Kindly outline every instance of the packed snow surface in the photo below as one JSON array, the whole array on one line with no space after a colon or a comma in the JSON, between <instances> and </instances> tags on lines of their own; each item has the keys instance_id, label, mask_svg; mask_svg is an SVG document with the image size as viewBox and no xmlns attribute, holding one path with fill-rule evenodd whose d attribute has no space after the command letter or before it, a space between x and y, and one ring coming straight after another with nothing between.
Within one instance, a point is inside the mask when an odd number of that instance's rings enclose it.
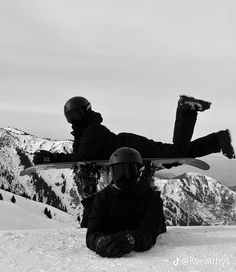
<instances>
[{"instance_id":1,"label":"packed snow surface","mask_svg":"<svg viewBox=\"0 0 236 272\"><path fill-rule=\"evenodd\" d=\"M139 253L134 252L124 257L111 259L100 257L86 247L85 241L86 229L66 228L43 229L37 230L9 230L0 232L0 272L24 272L28 271L35 272L44 272L48 271L53 272L94 271L156 271L160 272L185 271L236 271L236 227L227 226L205 227L169 227L167 233L161 235L158 239L156 244L151 250Z\"/></svg>"},{"instance_id":2,"label":"packed snow surface","mask_svg":"<svg viewBox=\"0 0 236 272\"><path fill-rule=\"evenodd\" d=\"M16 195L0 189L0 193L4 199L0 201L0 230L12 230L35 229L39 229L60 227L71 226L77 226L79 225L75 218L68 214L51 206L45 204L30 200L26 198ZM45 207L49 209L52 215L52 219L48 219L44 212ZM11 199L13 194L17 202L13 203L12 204Z\"/></svg>"}]
</instances>

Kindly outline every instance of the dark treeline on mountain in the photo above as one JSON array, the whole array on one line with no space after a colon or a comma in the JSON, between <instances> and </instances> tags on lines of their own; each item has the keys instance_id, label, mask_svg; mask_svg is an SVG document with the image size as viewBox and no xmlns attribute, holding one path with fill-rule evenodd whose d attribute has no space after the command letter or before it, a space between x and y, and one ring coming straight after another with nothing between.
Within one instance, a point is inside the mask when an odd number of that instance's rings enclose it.
<instances>
[{"instance_id":1,"label":"dark treeline on mountain","mask_svg":"<svg viewBox=\"0 0 236 272\"><path fill-rule=\"evenodd\" d=\"M35 188L35 193L37 196L38 197L34 196L34 200L37 200L38 202L42 202L59 209L63 211L67 212L67 209L65 205L64 206L59 196L57 196L55 192L51 189L53 188L47 184L42 177L38 176L38 174L37 173L33 173L32 180L32 182Z\"/></svg>"},{"instance_id":2,"label":"dark treeline on mountain","mask_svg":"<svg viewBox=\"0 0 236 272\"><path fill-rule=\"evenodd\" d=\"M45 203L49 205L59 209L65 212L67 212L67 208L66 207L62 202L59 196L57 196L55 192L51 189L53 188L47 184L42 177L38 176L35 172L32 177L32 182L35 189L35 194L33 195L32 200ZM21 196L28 199L31 199L31 197L24 191L21 193L13 188L12 187L10 182L8 180L9 184L8 186L3 184L0 185L0 189L13 193L13 194ZM63 185L61 190L65 193L66 181L65 182L64 180ZM11 178L8 179L11 180Z\"/></svg>"},{"instance_id":3,"label":"dark treeline on mountain","mask_svg":"<svg viewBox=\"0 0 236 272\"><path fill-rule=\"evenodd\" d=\"M5 191L10 192L12 193L28 199L32 199L31 198L26 192L20 193L16 192L15 190L10 188L11 187L6 187L2 184L1 183L0 189Z\"/></svg>"},{"instance_id":4,"label":"dark treeline on mountain","mask_svg":"<svg viewBox=\"0 0 236 272\"><path fill-rule=\"evenodd\" d=\"M21 164L25 166L25 168L32 166L32 164L29 158L24 151L23 152L20 148L16 148L16 151L20 159Z\"/></svg>"}]
</instances>

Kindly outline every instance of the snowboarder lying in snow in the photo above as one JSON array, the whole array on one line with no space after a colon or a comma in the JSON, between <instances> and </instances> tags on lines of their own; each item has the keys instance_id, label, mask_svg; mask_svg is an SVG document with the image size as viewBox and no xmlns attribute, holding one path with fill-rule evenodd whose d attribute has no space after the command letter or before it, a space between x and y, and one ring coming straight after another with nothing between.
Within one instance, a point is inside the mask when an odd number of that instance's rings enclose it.
<instances>
[{"instance_id":1,"label":"snowboarder lying in snow","mask_svg":"<svg viewBox=\"0 0 236 272\"><path fill-rule=\"evenodd\" d=\"M158 193L151 189L148 183L143 176L142 158L136 150L130 148L124 147L115 151L110 157L109 164L111 169L112 181L107 187L96 194L88 219L88 227L86 237L86 241L87 247L103 257L120 257L133 251L144 251L149 249L156 243L156 239L159 234L166 231L163 213L163 203Z\"/></svg>"}]
</instances>

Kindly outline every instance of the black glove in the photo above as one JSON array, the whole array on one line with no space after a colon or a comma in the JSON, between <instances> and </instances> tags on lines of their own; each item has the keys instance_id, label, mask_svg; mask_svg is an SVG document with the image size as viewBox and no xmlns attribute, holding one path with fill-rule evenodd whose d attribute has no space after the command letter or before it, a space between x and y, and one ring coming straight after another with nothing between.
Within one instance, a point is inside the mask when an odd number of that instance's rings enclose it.
<instances>
[{"instance_id":1,"label":"black glove","mask_svg":"<svg viewBox=\"0 0 236 272\"><path fill-rule=\"evenodd\" d=\"M120 231L115 233L108 236L103 236L98 239L96 246L96 253L103 257L121 257L125 254L127 254L133 251L135 244L135 240L132 234L131 234L127 232Z\"/></svg>"},{"instance_id":2,"label":"black glove","mask_svg":"<svg viewBox=\"0 0 236 272\"><path fill-rule=\"evenodd\" d=\"M40 151L34 153L33 162L35 165L38 164L48 163L55 162L55 158L54 154L48 151L44 150L40 150Z\"/></svg>"},{"instance_id":3,"label":"black glove","mask_svg":"<svg viewBox=\"0 0 236 272\"><path fill-rule=\"evenodd\" d=\"M108 252L106 250L106 246L109 242L110 237L107 235L103 235L99 237L96 242L96 247L95 252L102 257L109 257L108 254Z\"/></svg>"},{"instance_id":4,"label":"black glove","mask_svg":"<svg viewBox=\"0 0 236 272\"><path fill-rule=\"evenodd\" d=\"M111 235L110 236L110 240L108 245L107 246L107 251L111 257L121 257L125 254L127 254L133 251L135 244L135 240L132 234L120 231L116 233Z\"/></svg>"}]
</instances>

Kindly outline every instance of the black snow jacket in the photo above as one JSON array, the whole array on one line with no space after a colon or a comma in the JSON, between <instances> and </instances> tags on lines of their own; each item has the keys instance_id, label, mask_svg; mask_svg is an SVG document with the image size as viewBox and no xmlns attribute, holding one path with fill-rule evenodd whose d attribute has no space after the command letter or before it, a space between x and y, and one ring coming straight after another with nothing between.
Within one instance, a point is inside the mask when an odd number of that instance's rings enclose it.
<instances>
[{"instance_id":1,"label":"black snow jacket","mask_svg":"<svg viewBox=\"0 0 236 272\"><path fill-rule=\"evenodd\" d=\"M76 161L97 160L101 160L103 159L108 160L111 154L118 148L122 146L120 141L116 134L113 133L107 128L101 124L103 120L101 114L93 111L90 111L83 120L84 121L72 125L73 130L71 133L74 137L73 150L73 154L55 153L55 161Z\"/></svg>"},{"instance_id":2,"label":"black snow jacket","mask_svg":"<svg viewBox=\"0 0 236 272\"><path fill-rule=\"evenodd\" d=\"M142 251L150 249L156 242L157 237L162 231L161 231L163 223L163 204L159 194L150 188L147 182L142 182L135 192L129 193L125 193L117 189L111 184L97 194L94 199L91 211L89 215L87 232L86 237L86 243L88 248L95 251L97 239L102 235L108 235L120 231L127 231L133 235L135 239L135 251Z\"/></svg>"},{"instance_id":3,"label":"black snow jacket","mask_svg":"<svg viewBox=\"0 0 236 272\"><path fill-rule=\"evenodd\" d=\"M79 160L89 160L108 159L114 150L115 151L120 145L119 140L116 134L113 133L107 128L101 124L103 120L101 114L92 111L87 114L85 121L84 119L82 123L78 123L78 125L72 125L73 130L72 134L74 137L73 152L78 155Z\"/></svg>"},{"instance_id":4,"label":"black snow jacket","mask_svg":"<svg viewBox=\"0 0 236 272\"><path fill-rule=\"evenodd\" d=\"M116 149L124 146L136 149L140 153L143 158L152 157L172 157L174 153L174 144L164 144L161 142L155 142L142 136L130 133L120 133L117 135L109 130L108 128L101 124L103 121L101 114L93 111L90 111L86 116L83 121L77 124L72 125L73 130L72 134L74 137L73 154L60 154L57 159L58 161L89 160L96 160L103 159L108 160L110 156Z\"/></svg>"}]
</instances>

